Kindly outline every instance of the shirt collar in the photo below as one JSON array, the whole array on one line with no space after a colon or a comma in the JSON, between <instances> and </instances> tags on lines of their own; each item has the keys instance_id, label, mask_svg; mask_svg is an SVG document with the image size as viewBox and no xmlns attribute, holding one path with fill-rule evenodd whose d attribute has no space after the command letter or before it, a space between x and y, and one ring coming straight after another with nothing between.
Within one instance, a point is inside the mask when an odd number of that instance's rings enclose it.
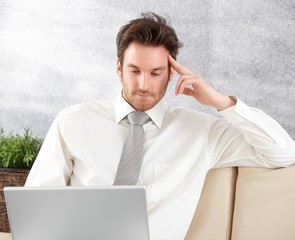
<instances>
[{"instance_id":1,"label":"shirt collar","mask_svg":"<svg viewBox=\"0 0 295 240\"><path fill-rule=\"evenodd\" d=\"M122 96L120 93L116 100L115 105L115 112L116 122L118 123L127 116L130 112L135 111L135 110ZM160 128L167 108L167 106L163 100L163 99L152 108L146 111L145 111L149 116L158 128Z\"/></svg>"}]
</instances>

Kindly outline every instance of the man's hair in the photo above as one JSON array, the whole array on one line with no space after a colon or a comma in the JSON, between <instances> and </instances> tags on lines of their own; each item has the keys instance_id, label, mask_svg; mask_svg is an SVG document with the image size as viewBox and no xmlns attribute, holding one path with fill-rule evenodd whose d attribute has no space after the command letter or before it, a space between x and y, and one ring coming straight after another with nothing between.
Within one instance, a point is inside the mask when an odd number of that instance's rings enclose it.
<instances>
[{"instance_id":1,"label":"man's hair","mask_svg":"<svg viewBox=\"0 0 295 240\"><path fill-rule=\"evenodd\" d=\"M135 42L136 43L147 46L154 46L156 47L161 46L165 47L175 60L178 53L178 49L183 45L179 41L175 32L173 28L167 24L166 19L152 12L147 13L141 13L142 17L137 19L132 20L121 28L117 35L116 41L117 47L117 55L119 60L121 64L123 64L124 54L125 51L131 43Z\"/></svg>"}]
</instances>

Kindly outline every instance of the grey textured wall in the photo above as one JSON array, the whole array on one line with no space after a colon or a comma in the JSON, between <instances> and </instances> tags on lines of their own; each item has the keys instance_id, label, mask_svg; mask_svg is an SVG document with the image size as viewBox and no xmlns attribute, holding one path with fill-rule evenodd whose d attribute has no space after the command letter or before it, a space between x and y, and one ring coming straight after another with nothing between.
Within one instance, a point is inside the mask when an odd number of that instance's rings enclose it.
<instances>
[{"instance_id":1,"label":"grey textured wall","mask_svg":"<svg viewBox=\"0 0 295 240\"><path fill-rule=\"evenodd\" d=\"M115 46L115 38L120 26L144 11L152 11L171 18L171 22L184 45L179 55L179 62L200 73L215 87L226 94L238 96L248 104L259 108L272 116L295 138L294 113L295 71L295 1L281 0L192 0L186 1L164 0L151 0L147 1L133 0L126 1L118 0L25 0L0 0L0 126L7 131L21 132L25 128L31 128L37 135L44 137L56 114L66 106L89 100L114 98L120 90L120 82L115 72L116 55ZM177 97L173 96L175 80L168 89L167 100L173 104L182 105L212 114L216 113L212 110L203 106L184 96Z\"/></svg>"}]
</instances>

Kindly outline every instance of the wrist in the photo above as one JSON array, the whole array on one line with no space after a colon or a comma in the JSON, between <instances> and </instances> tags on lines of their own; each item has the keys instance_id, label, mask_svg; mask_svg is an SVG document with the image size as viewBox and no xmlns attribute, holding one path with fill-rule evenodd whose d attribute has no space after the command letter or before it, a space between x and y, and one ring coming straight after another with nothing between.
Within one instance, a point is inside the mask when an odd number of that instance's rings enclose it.
<instances>
[{"instance_id":1,"label":"wrist","mask_svg":"<svg viewBox=\"0 0 295 240\"><path fill-rule=\"evenodd\" d=\"M235 97L231 96L222 95L222 96L218 102L217 103L215 107L218 110L216 111L221 111L226 109L235 105L237 100L236 99Z\"/></svg>"}]
</instances>

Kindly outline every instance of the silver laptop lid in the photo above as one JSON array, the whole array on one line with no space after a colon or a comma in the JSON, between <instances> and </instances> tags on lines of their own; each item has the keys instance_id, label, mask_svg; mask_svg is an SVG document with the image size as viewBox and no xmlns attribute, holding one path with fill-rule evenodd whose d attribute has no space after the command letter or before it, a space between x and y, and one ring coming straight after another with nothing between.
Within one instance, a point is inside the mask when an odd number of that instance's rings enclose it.
<instances>
[{"instance_id":1,"label":"silver laptop lid","mask_svg":"<svg viewBox=\"0 0 295 240\"><path fill-rule=\"evenodd\" d=\"M8 187L4 188L4 192L6 201L12 235L14 240L101 240L149 240L149 235L145 194L145 188L141 186L108 186L104 187L59 187L55 188L49 187Z\"/></svg>"}]
</instances>

